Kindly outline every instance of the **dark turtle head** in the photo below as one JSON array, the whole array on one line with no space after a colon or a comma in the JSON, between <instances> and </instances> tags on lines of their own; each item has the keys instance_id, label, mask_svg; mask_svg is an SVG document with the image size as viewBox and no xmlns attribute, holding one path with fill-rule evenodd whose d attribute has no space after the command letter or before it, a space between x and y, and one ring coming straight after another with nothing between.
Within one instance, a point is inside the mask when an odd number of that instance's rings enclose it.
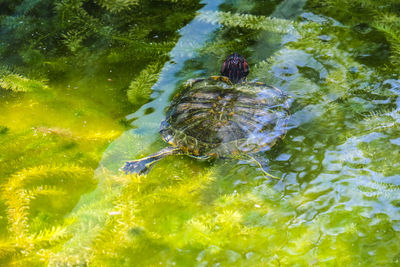
<instances>
[{"instance_id":1,"label":"dark turtle head","mask_svg":"<svg viewBox=\"0 0 400 267\"><path fill-rule=\"evenodd\" d=\"M229 55L223 63L222 65L221 72L222 75L227 77L234 83L240 83L246 80L246 77L249 73L249 68L247 62L243 56L237 53L236 53Z\"/></svg>"}]
</instances>

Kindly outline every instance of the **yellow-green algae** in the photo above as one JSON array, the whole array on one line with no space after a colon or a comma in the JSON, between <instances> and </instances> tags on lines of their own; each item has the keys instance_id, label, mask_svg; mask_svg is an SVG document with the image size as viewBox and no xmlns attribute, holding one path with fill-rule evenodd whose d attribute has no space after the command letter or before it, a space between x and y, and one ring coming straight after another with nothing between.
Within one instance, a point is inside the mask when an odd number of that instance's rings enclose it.
<instances>
[{"instance_id":1,"label":"yellow-green algae","mask_svg":"<svg viewBox=\"0 0 400 267\"><path fill-rule=\"evenodd\" d=\"M2 65L0 69L0 265L9 266L321 266L397 266L400 260L399 111L400 87L398 61L397 21L399 6L396 1L344 0L302 1L206 1L189 28L184 28L202 5L197 1L140 1L37 0L33 1L6 1L0 4L0 52ZM294 97L292 126L285 140L258 158L280 181L270 181L257 167L245 162L223 159L207 162L180 156L169 157L157 163L147 176L127 175L116 172L124 160L147 155L165 146L156 132L168 101L185 79L217 74L221 60L234 50L244 54L251 65L251 78L270 83L286 91Z\"/></svg>"}]
</instances>

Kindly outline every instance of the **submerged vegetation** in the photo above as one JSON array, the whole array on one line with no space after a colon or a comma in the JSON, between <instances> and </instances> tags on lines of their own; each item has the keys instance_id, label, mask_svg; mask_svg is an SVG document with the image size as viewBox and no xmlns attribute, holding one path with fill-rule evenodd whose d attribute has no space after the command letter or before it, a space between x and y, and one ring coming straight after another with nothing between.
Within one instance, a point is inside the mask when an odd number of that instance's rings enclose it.
<instances>
[{"instance_id":1,"label":"submerged vegetation","mask_svg":"<svg viewBox=\"0 0 400 267\"><path fill-rule=\"evenodd\" d=\"M213 1L177 0L55 0L16 1L4 0L0 5L0 265L33 266L89 265L94 266L291 266L327 265L354 266L398 265L400 259L400 212L399 162L400 84L399 1L348 0L270 1L234 0L221 1L217 9ZM260 157L281 180L267 180L257 167L231 160L204 162L181 156L173 156L158 162L147 176L127 175L115 172L124 160L148 155L164 145L156 134L163 109L162 91L169 90L167 98L172 96L183 80L219 73L219 62L233 51L243 53L251 65L251 78L277 86L294 97L293 119L286 139ZM195 31L189 33L184 27L193 21ZM204 44L197 40L204 31L208 34ZM185 34L190 37L183 44L178 41ZM181 64L183 69L167 72ZM139 114L146 123L137 123Z\"/></svg>"},{"instance_id":2,"label":"submerged vegetation","mask_svg":"<svg viewBox=\"0 0 400 267\"><path fill-rule=\"evenodd\" d=\"M2 1L0 19L0 94L1 98L0 133L0 265L14 264L19 265L46 264L60 245L71 237L66 231L72 220L64 218L76 205L81 195L94 189L97 183L93 173L106 146L126 129L125 114L132 112L149 99L152 85L156 82L160 67L168 58L168 54L179 36L176 31L194 17L194 13L200 6L197 0L178 4L173 1L100 1L66 0L55 1L42 0L38 1ZM166 21L174 21L166 27L160 27Z\"/></svg>"},{"instance_id":3,"label":"submerged vegetation","mask_svg":"<svg viewBox=\"0 0 400 267\"><path fill-rule=\"evenodd\" d=\"M346 0L325 0L321 1L309 1L309 5L316 8L320 12L330 16L354 28L357 33L366 35L373 39L373 32L378 32L383 35L387 41L380 44L384 48L385 44L390 46L390 58L391 62L390 70L394 69L398 74L400 71L400 24L399 18L400 4L398 0L391 0L387 1L381 0L376 1L372 0L358 0L354 1ZM387 64L390 62L384 62Z\"/></svg>"}]
</instances>

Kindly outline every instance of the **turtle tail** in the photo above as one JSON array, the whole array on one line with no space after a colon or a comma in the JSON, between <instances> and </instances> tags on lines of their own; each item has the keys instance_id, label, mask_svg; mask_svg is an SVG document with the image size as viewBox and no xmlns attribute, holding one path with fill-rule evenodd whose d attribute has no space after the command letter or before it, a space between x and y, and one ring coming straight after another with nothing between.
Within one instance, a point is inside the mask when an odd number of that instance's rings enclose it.
<instances>
[{"instance_id":1,"label":"turtle tail","mask_svg":"<svg viewBox=\"0 0 400 267\"><path fill-rule=\"evenodd\" d=\"M129 173L133 173L144 174L148 172L154 163L165 157L169 155L184 154L179 148L173 147L166 147L157 152L146 157L141 159L129 161L128 160L125 164L121 169L123 171L127 174Z\"/></svg>"}]
</instances>

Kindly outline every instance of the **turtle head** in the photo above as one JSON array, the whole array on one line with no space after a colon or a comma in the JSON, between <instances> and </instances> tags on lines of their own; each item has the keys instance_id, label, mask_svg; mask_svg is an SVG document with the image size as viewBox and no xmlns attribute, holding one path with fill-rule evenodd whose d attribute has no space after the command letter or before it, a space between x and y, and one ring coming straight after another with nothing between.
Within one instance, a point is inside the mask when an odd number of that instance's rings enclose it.
<instances>
[{"instance_id":1,"label":"turtle head","mask_svg":"<svg viewBox=\"0 0 400 267\"><path fill-rule=\"evenodd\" d=\"M238 53L234 53L234 54L229 55L223 63L222 65L221 72L222 75L227 77L234 83L240 83L245 81L246 77L249 73L249 69L248 64L244 57Z\"/></svg>"}]
</instances>

